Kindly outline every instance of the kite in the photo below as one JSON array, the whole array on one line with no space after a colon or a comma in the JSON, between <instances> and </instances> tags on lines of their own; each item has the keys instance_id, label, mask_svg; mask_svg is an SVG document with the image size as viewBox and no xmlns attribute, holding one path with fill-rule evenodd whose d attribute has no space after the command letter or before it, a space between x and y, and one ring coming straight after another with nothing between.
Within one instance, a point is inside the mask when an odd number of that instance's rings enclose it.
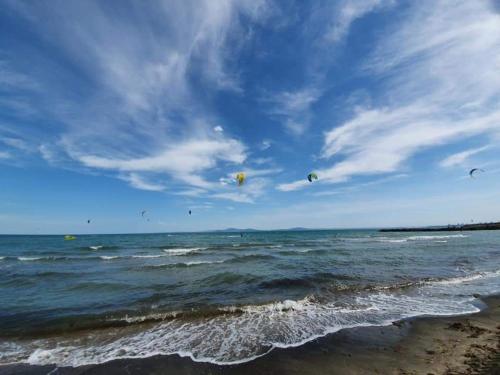
<instances>
[{"instance_id":1,"label":"kite","mask_svg":"<svg viewBox=\"0 0 500 375\"><path fill-rule=\"evenodd\" d=\"M316 173L312 172L309 174L308 174L307 178L309 182L312 182L314 180L318 180L318 177Z\"/></svg>"},{"instance_id":2,"label":"kite","mask_svg":"<svg viewBox=\"0 0 500 375\"><path fill-rule=\"evenodd\" d=\"M245 173L241 172L237 173L235 178L238 185L238 186L242 186L244 183L246 179Z\"/></svg>"},{"instance_id":3,"label":"kite","mask_svg":"<svg viewBox=\"0 0 500 375\"><path fill-rule=\"evenodd\" d=\"M484 172L484 170L478 168L474 168L470 170L469 174L471 178L474 178L474 173L479 171L480 172Z\"/></svg>"}]
</instances>

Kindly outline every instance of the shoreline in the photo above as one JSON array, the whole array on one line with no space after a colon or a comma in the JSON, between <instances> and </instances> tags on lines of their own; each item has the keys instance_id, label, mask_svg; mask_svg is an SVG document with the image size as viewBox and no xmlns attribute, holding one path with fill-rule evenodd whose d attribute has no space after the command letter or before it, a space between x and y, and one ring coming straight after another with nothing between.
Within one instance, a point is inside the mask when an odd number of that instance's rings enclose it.
<instances>
[{"instance_id":1,"label":"shoreline","mask_svg":"<svg viewBox=\"0 0 500 375\"><path fill-rule=\"evenodd\" d=\"M409 318L395 322L387 326L375 326L347 328L310 341L300 346L284 348L275 348L268 353L251 361L233 365L217 365L205 362L196 362L188 357L181 357L177 354L134 359L119 359L95 365L57 368L53 365L41 366L22 364L0 365L0 374L56 374L145 374L149 373L160 374L290 374L401 374L500 374L500 295L479 298L487 307L478 313L455 316L425 316Z\"/></svg>"}]
</instances>

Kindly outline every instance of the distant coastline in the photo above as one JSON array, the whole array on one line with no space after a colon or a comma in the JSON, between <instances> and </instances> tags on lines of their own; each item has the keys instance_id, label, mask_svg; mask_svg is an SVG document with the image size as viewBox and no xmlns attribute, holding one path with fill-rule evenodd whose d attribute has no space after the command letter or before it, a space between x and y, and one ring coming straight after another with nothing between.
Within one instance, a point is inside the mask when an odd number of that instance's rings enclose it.
<instances>
[{"instance_id":1,"label":"distant coastline","mask_svg":"<svg viewBox=\"0 0 500 375\"><path fill-rule=\"evenodd\" d=\"M443 231L464 231L487 230L500 230L500 222L493 222L491 223L465 224L455 225L440 226L426 227L411 227L391 228L379 229L380 232L432 232Z\"/></svg>"}]
</instances>

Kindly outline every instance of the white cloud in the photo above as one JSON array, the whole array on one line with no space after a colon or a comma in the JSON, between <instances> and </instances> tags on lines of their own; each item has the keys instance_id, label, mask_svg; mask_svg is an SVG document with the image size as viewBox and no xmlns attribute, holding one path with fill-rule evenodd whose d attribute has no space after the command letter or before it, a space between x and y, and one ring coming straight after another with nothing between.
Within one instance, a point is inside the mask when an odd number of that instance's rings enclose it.
<instances>
[{"instance_id":1,"label":"white cloud","mask_svg":"<svg viewBox=\"0 0 500 375\"><path fill-rule=\"evenodd\" d=\"M166 187L162 185L154 183L147 182L144 178L139 175L135 173L130 173L130 174L120 177L124 180L130 183L131 186L137 189L151 191L164 191Z\"/></svg>"},{"instance_id":2,"label":"white cloud","mask_svg":"<svg viewBox=\"0 0 500 375\"><path fill-rule=\"evenodd\" d=\"M247 175L247 179L244 185L238 186L235 184L228 184L223 192L217 193L212 195L213 198L231 200L235 202L246 203L254 203L256 198L261 197L265 192L270 183L269 178L259 177L273 172L269 170L267 171L263 171L259 174L256 170L253 174Z\"/></svg>"},{"instance_id":3,"label":"white cloud","mask_svg":"<svg viewBox=\"0 0 500 375\"><path fill-rule=\"evenodd\" d=\"M308 185L308 181L304 180L300 180L289 183L287 183L279 184L277 187L278 190L285 191L293 191L304 187Z\"/></svg>"},{"instance_id":4,"label":"white cloud","mask_svg":"<svg viewBox=\"0 0 500 375\"><path fill-rule=\"evenodd\" d=\"M282 172L282 168L274 168L260 169L248 168L244 168L238 171L239 172L244 172L247 178L251 178L265 176L274 175L279 173ZM235 172L228 174L231 176L235 176L237 172L235 170Z\"/></svg>"},{"instance_id":5,"label":"white cloud","mask_svg":"<svg viewBox=\"0 0 500 375\"><path fill-rule=\"evenodd\" d=\"M19 150L27 152L31 152L31 149L25 141L19 138L5 137L0 137L0 142L1 142L13 148L15 148Z\"/></svg>"},{"instance_id":6,"label":"white cloud","mask_svg":"<svg viewBox=\"0 0 500 375\"><path fill-rule=\"evenodd\" d=\"M54 162L58 161L57 151L52 146L48 144L43 144L38 147L38 151L39 151L43 159L50 164L54 163Z\"/></svg>"},{"instance_id":7,"label":"white cloud","mask_svg":"<svg viewBox=\"0 0 500 375\"><path fill-rule=\"evenodd\" d=\"M10 159L12 156L9 152L5 151L0 151L0 160Z\"/></svg>"},{"instance_id":8,"label":"white cloud","mask_svg":"<svg viewBox=\"0 0 500 375\"><path fill-rule=\"evenodd\" d=\"M174 194L179 195L190 197L199 197L203 195L207 192L206 190L202 189L192 188L194 189L188 189L175 192Z\"/></svg>"},{"instance_id":9,"label":"white cloud","mask_svg":"<svg viewBox=\"0 0 500 375\"><path fill-rule=\"evenodd\" d=\"M467 150L457 153L451 155L442 160L439 164L442 167L452 167L456 166L461 165L468 159L472 156L488 149L490 146L483 146L485 147L476 148Z\"/></svg>"},{"instance_id":10,"label":"white cloud","mask_svg":"<svg viewBox=\"0 0 500 375\"><path fill-rule=\"evenodd\" d=\"M219 161L241 164L246 158L245 147L239 142L232 139L207 139L203 140L192 140L177 144L155 155L128 159L119 159L74 153L73 157L77 159L86 166L96 168L126 172L147 172L160 173L165 172L170 174L172 178L180 180L189 185L204 188L209 188L214 185L206 180L200 175L208 170L216 166Z\"/></svg>"},{"instance_id":11,"label":"white cloud","mask_svg":"<svg viewBox=\"0 0 500 375\"><path fill-rule=\"evenodd\" d=\"M43 158L53 165L65 165L87 173L93 169L114 171L117 178L125 179L137 189L162 190L166 176L187 187L214 188L205 176L224 163L239 164L246 160L245 147L240 141L224 136L222 126L209 126L218 120L199 94L199 85L207 92L219 90L241 91L238 74L233 59L246 40L248 30L242 25L243 19L259 23L267 18L266 0L202 1L167 1L131 8L124 7L119 14L99 2L64 2L54 9L36 2L20 7L10 2L14 16L22 17L40 37L50 41L66 61L72 61L70 73L57 65L57 60L47 62L47 56L30 53L30 64L24 64L27 56L10 54L8 68L16 67L17 71L2 76L0 83L16 89L22 82L24 90L31 86L33 96L29 106L58 125L54 133L47 132L35 147ZM0 72L4 72L8 64L0 64ZM37 64L37 71L32 71L31 64ZM221 133L214 139L213 131ZM60 83L54 86L54 77ZM81 163L79 169L73 161Z\"/></svg>"},{"instance_id":12,"label":"white cloud","mask_svg":"<svg viewBox=\"0 0 500 375\"><path fill-rule=\"evenodd\" d=\"M263 140L259 146L260 150L264 151L270 148L272 143L270 140Z\"/></svg>"},{"instance_id":13,"label":"white cloud","mask_svg":"<svg viewBox=\"0 0 500 375\"><path fill-rule=\"evenodd\" d=\"M383 184L394 181L399 179L408 177L409 176L403 173L399 174L393 175L390 176L371 181L354 185L347 186L339 189L316 192L311 195L318 196L327 196L340 194L344 194L349 192L361 190L365 188L378 185Z\"/></svg>"},{"instance_id":14,"label":"white cloud","mask_svg":"<svg viewBox=\"0 0 500 375\"><path fill-rule=\"evenodd\" d=\"M273 113L287 116L293 114L299 113L308 110L312 104L318 100L320 93L317 89L310 88L294 91L286 91L273 95L269 100L277 105L273 109Z\"/></svg>"},{"instance_id":15,"label":"white cloud","mask_svg":"<svg viewBox=\"0 0 500 375\"><path fill-rule=\"evenodd\" d=\"M378 8L394 4L394 0L345 0L338 3L335 11L334 20L326 34L325 39L330 42L338 42L344 38L348 33L352 23L356 20L377 9Z\"/></svg>"},{"instance_id":16,"label":"white cloud","mask_svg":"<svg viewBox=\"0 0 500 375\"><path fill-rule=\"evenodd\" d=\"M309 125L310 117L310 112L311 106L321 97L321 90L315 87L311 87L295 91L285 91L273 94L264 99L271 104L270 114L279 118L282 119L285 129L292 134L296 136L299 136L305 132Z\"/></svg>"},{"instance_id":17,"label":"white cloud","mask_svg":"<svg viewBox=\"0 0 500 375\"><path fill-rule=\"evenodd\" d=\"M254 203L254 200L248 195L243 193L231 192L227 192L223 193L218 193L211 196L214 198L230 200L235 202L244 203Z\"/></svg>"},{"instance_id":18,"label":"white cloud","mask_svg":"<svg viewBox=\"0 0 500 375\"><path fill-rule=\"evenodd\" d=\"M386 92L379 97L388 104L374 108L358 109L353 118L326 133L322 155L325 160L335 156L342 159L332 166L318 171L320 182L335 183L345 181L356 175L370 175L396 172L411 157L424 149L462 140L477 135L494 135L500 133L500 74L500 15L492 11L487 2L461 2L456 3L440 2L434 7L424 2L414 3L408 19L402 20L381 42L367 67L369 74L378 74L386 78L383 87ZM301 181L279 185L280 190L294 190L308 185Z\"/></svg>"},{"instance_id":19,"label":"white cloud","mask_svg":"<svg viewBox=\"0 0 500 375\"><path fill-rule=\"evenodd\" d=\"M257 165L269 164L273 163L273 159L269 157L265 157L267 158L256 158L252 160L251 159L252 163L253 163Z\"/></svg>"}]
</instances>

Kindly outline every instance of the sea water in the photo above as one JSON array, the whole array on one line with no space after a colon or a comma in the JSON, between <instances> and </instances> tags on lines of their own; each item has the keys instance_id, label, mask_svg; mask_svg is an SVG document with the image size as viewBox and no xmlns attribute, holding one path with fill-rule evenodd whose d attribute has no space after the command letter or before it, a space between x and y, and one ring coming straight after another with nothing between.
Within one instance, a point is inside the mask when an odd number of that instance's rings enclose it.
<instances>
[{"instance_id":1,"label":"sea water","mask_svg":"<svg viewBox=\"0 0 500 375\"><path fill-rule=\"evenodd\" d=\"M100 363L119 358L136 358L175 353L200 361L224 364L244 362L266 354L275 347L297 346L318 337L349 327L389 324L402 318L425 315L455 315L476 312L482 307L475 294L500 293L500 231L409 233L380 233L373 230L324 230L319 231L274 231L241 233L187 233L78 236L76 240L65 242L63 236L0 236L0 364L22 362L34 364L80 365Z\"/></svg>"}]
</instances>

